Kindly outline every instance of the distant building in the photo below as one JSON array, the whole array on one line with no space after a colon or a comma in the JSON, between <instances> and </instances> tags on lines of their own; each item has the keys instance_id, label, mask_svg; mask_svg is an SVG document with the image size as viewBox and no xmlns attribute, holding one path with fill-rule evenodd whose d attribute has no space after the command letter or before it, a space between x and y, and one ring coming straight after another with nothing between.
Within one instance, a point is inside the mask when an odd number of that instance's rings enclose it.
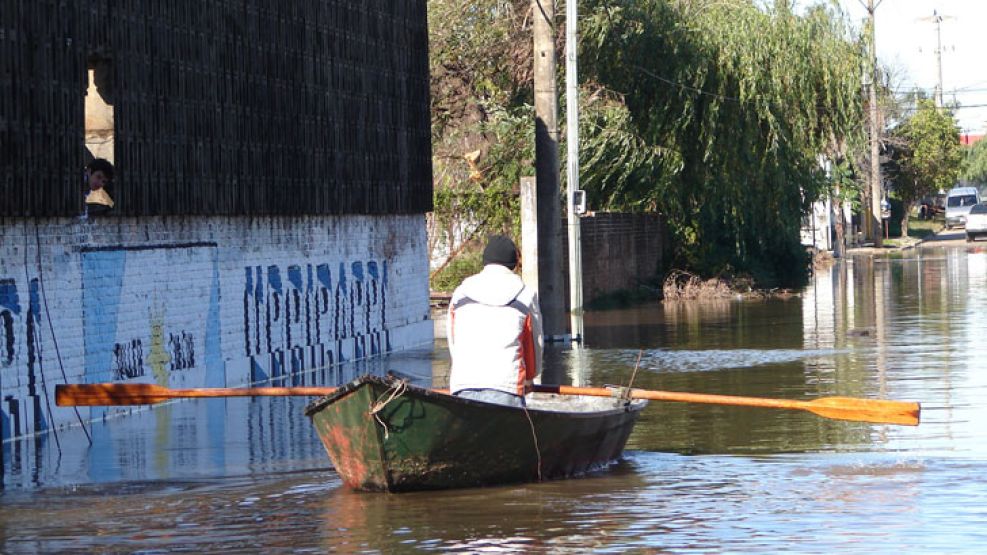
<instances>
[{"instance_id":1,"label":"distant building","mask_svg":"<svg viewBox=\"0 0 987 555\"><path fill-rule=\"evenodd\" d=\"M960 144L967 146L971 146L981 140L985 136L982 134L960 134Z\"/></svg>"},{"instance_id":2,"label":"distant building","mask_svg":"<svg viewBox=\"0 0 987 555\"><path fill-rule=\"evenodd\" d=\"M836 227L839 218L843 218L845 234L845 240L852 243L854 238L851 233L852 229L852 205L848 202L844 202L842 207L837 203L833 203L828 198L814 202L810 213L803 215L800 234L802 246L811 247L820 251L835 251Z\"/></svg>"}]
</instances>

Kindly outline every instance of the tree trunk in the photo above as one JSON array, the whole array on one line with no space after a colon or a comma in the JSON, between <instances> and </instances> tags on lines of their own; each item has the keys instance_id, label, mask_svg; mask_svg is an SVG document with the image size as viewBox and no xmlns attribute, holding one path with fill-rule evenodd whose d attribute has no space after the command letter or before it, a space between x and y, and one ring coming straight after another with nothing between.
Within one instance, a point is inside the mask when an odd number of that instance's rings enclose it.
<instances>
[{"instance_id":1,"label":"tree trunk","mask_svg":"<svg viewBox=\"0 0 987 555\"><path fill-rule=\"evenodd\" d=\"M843 205L840 199L839 188L837 185L835 198L831 197L830 205L834 215L835 227L835 239L833 249L833 254L835 258L840 258L844 256L845 242L845 223Z\"/></svg>"},{"instance_id":2,"label":"tree trunk","mask_svg":"<svg viewBox=\"0 0 987 555\"><path fill-rule=\"evenodd\" d=\"M903 203L903 214L901 226L901 232L900 236L904 237L908 236L908 225L911 211L915 204L914 200L907 202Z\"/></svg>"}]
</instances>

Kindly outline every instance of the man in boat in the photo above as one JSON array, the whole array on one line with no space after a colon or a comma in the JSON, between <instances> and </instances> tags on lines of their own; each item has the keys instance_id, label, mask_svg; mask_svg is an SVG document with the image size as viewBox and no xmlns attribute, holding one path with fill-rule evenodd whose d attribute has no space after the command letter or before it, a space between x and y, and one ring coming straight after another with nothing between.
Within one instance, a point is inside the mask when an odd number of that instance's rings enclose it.
<instances>
[{"instance_id":1,"label":"man in boat","mask_svg":"<svg viewBox=\"0 0 987 555\"><path fill-rule=\"evenodd\" d=\"M484 270L465 279L451 297L447 321L447 336L452 362L450 377L450 390L455 395L483 401L521 407L525 406L524 396L541 370L543 340L541 318L536 291L526 286L515 271L519 265L519 254L515 243L506 236L496 235L491 237L483 253Z\"/></svg>"}]
</instances>

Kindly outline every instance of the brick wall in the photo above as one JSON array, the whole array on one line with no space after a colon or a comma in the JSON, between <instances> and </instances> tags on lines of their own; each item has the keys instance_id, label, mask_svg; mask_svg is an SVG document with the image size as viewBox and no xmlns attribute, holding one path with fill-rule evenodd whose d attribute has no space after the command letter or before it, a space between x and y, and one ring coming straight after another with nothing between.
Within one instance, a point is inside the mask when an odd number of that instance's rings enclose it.
<instances>
[{"instance_id":1,"label":"brick wall","mask_svg":"<svg viewBox=\"0 0 987 555\"><path fill-rule=\"evenodd\" d=\"M664 221L659 214L645 213L595 213L581 218L580 227L582 249L583 287L584 302L589 302L606 294L625 289L633 289L663 274L668 250L668 236ZM566 299L568 303L568 274L566 274ZM568 267L567 253L564 267ZM567 250L566 242L563 250Z\"/></svg>"},{"instance_id":2,"label":"brick wall","mask_svg":"<svg viewBox=\"0 0 987 555\"><path fill-rule=\"evenodd\" d=\"M433 325L428 320L428 267L424 215L398 216L116 218L87 222L74 219L10 219L0 222L0 439L23 436L79 421L73 410L53 406L54 384L113 381L157 383L171 387L222 387L269 379L278 380L293 373L335 365L431 342ZM101 417L106 409L83 409L82 419Z\"/></svg>"}]
</instances>

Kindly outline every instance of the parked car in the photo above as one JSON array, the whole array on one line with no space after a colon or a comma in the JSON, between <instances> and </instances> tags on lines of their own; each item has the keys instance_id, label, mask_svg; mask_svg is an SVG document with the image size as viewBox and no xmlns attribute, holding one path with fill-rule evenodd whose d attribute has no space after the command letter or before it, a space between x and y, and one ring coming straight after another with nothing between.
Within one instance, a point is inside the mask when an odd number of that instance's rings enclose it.
<instances>
[{"instance_id":1,"label":"parked car","mask_svg":"<svg viewBox=\"0 0 987 555\"><path fill-rule=\"evenodd\" d=\"M972 206L966 220L966 235L967 241L975 241L978 235L987 235L987 203L982 203Z\"/></svg>"},{"instance_id":2,"label":"parked car","mask_svg":"<svg viewBox=\"0 0 987 555\"><path fill-rule=\"evenodd\" d=\"M974 187L958 187L950 190L947 196L945 222L946 229L950 229L955 226L965 226L968 213L973 206L980 203L980 199L979 190Z\"/></svg>"}]
</instances>

